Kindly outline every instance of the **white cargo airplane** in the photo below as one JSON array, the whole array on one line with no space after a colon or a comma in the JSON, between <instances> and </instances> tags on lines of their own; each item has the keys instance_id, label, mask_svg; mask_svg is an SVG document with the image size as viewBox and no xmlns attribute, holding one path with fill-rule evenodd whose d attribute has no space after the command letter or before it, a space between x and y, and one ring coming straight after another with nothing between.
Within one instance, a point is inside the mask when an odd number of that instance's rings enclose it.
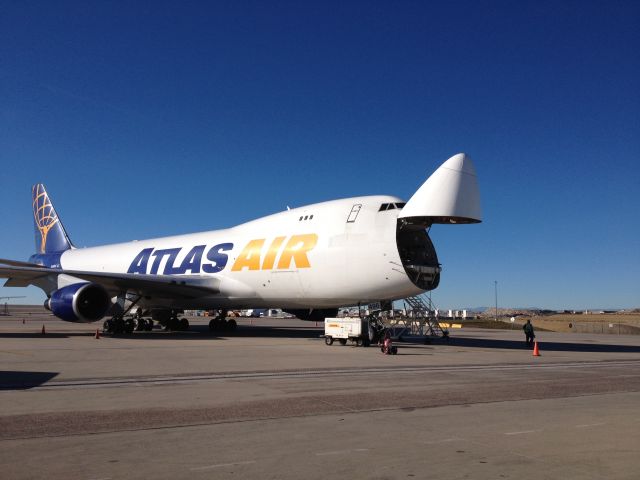
<instances>
[{"instance_id":1,"label":"white cargo airplane","mask_svg":"<svg viewBox=\"0 0 640 480\"><path fill-rule=\"evenodd\" d=\"M441 165L406 203L394 196L366 196L329 201L284 211L227 229L79 249L73 246L43 185L34 185L32 191L37 253L26 262L0 259L0 278L7 278L6 287L38 286L48 295L45 305L58 318L71 322L95 322L110 314L112 322L122 322L123 315L134 306L174 329L188 328L187 320L176 316L185 309L215 309L280 308L303 319L316 320L335 315L339 306L379 302L383 304L437 288L441 269L427 229L433 224L477 223L482 220L475 167L465 154L457 154ZM216 319L209 326L216 327Z\"/></svg>"}]
</instances>

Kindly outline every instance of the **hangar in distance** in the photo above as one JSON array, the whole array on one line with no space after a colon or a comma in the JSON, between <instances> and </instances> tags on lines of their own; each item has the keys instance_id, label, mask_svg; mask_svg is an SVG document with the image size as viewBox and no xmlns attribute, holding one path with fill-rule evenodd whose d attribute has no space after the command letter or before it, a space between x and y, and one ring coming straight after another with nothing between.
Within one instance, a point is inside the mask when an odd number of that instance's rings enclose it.
<instances>
[{"instance_id":1,"label":"hangar in distance","mask_svg":"<svg viewBox=\"0 0 640 480\"><path fill-rule=\"evenodd\" d=\"M340 306L380 302L384 304L437 288L442 268L428 233L432 224L455 224L478 223L482 220L476 171L468 155L458 154L445 161L424 183L407 202L395 196L379 195L339 199L283 211L226 229L79 249L74 247L42 183L34 185L32 191L36 252L28 262L0 259L0 278L7 278L6 287L38 286L48 295L44 305L62 320L72 322L94 322L108 316L112 322L119 322L132 307L174 329L188 328L188 323L176 316L185 309L213 309L280 308L303 319L318 320L335 314Z\"/></svg>"}]
</instances>

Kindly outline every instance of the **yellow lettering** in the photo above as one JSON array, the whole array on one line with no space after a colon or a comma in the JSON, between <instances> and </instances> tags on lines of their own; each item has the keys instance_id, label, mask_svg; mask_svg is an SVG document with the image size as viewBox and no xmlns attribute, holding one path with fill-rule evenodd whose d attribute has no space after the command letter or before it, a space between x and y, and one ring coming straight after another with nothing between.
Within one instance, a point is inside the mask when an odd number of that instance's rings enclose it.
<instances>
[{"instance_id":1,"label":"yellow lettering","mask_svg":"<svg viewBox=\"0 0 640 480\"><path fill-rule=\"evenodd\" d=\"M260 270L260 265L261 251L265 241L264 239L258 239L256 240L251 240L245 247L234 263L231 271L240 271L244 268L251 270Z\"/></svg>"},{"instance_id":2,"label":"yellow lettering","mask_svg":"<svg viewBox=\"0 0 640 480\"><path fill-rule=\"evenodd\" d=\"M286 237L276 237L271 244L265 256L264 260L262 264L262 270L269 270L273 268L277 254L283 242Z\"/></svg>"},{"instance_id":3,"label":"yellow lettering","mask_svg":"<svg viewBox=\"0 0 640 480\"><path fill-rule=\"evenodd\" d=\"M291 237L282 252L277 267L279 269L290 269L292 259L297 268L308 268L311 266L307 256L307 252L314 248L317 242L318 238L316 234L307 234L303 235L295 235Z\"/></svg>"}]
</instances>

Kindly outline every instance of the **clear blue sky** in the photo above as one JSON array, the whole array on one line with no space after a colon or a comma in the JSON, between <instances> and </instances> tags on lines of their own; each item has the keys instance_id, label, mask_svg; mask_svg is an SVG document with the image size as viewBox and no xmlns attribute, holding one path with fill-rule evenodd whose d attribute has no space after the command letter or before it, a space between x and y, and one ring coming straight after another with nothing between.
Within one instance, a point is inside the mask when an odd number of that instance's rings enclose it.
<instances>
[{"instance_id":1,"label":"clear blue sky","mask_svg":"<svg viewBox=\"0 0 640 480\"><path fill-rule=\"evenodd\" d=\"M3 1L0 15L0 257L26 260L34 250L30 185L44 182L75 245L84 246L221 228L284 209L338 197L382 193L408 198L440 163L457 152L467 152L475 162L480 181L485 223L466 226L434 226L431 233L444 269L440 287L432 295L441 308L494 305L494 280L498 280L499 305L557 308L640 308L640 3L636 1L444 2L240 2L53 2ZM0 295L28 295L27 302L45 299L38 289L0 288Z\"/></svg>"}]
</instances>

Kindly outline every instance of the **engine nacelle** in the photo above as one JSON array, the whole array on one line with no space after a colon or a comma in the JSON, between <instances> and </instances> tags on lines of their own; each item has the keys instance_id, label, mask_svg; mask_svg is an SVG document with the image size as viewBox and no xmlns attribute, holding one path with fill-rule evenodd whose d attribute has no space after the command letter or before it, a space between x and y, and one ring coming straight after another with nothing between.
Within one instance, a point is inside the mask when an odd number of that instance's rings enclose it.
<instances>
[{"instance_id":1,"label":"engine nacelle","mask_svg":"<svg viewBox=\"0 0 640 480\"><path fill-rule=\"evenodd\" d=\"M57 317L68 322L80 322L87 323L99 320L104 316L112 305L111 299L108 293L101 285L93 283L77 283L60 288L52 293L45 306Z\"/></svg>"}]
</instances>

